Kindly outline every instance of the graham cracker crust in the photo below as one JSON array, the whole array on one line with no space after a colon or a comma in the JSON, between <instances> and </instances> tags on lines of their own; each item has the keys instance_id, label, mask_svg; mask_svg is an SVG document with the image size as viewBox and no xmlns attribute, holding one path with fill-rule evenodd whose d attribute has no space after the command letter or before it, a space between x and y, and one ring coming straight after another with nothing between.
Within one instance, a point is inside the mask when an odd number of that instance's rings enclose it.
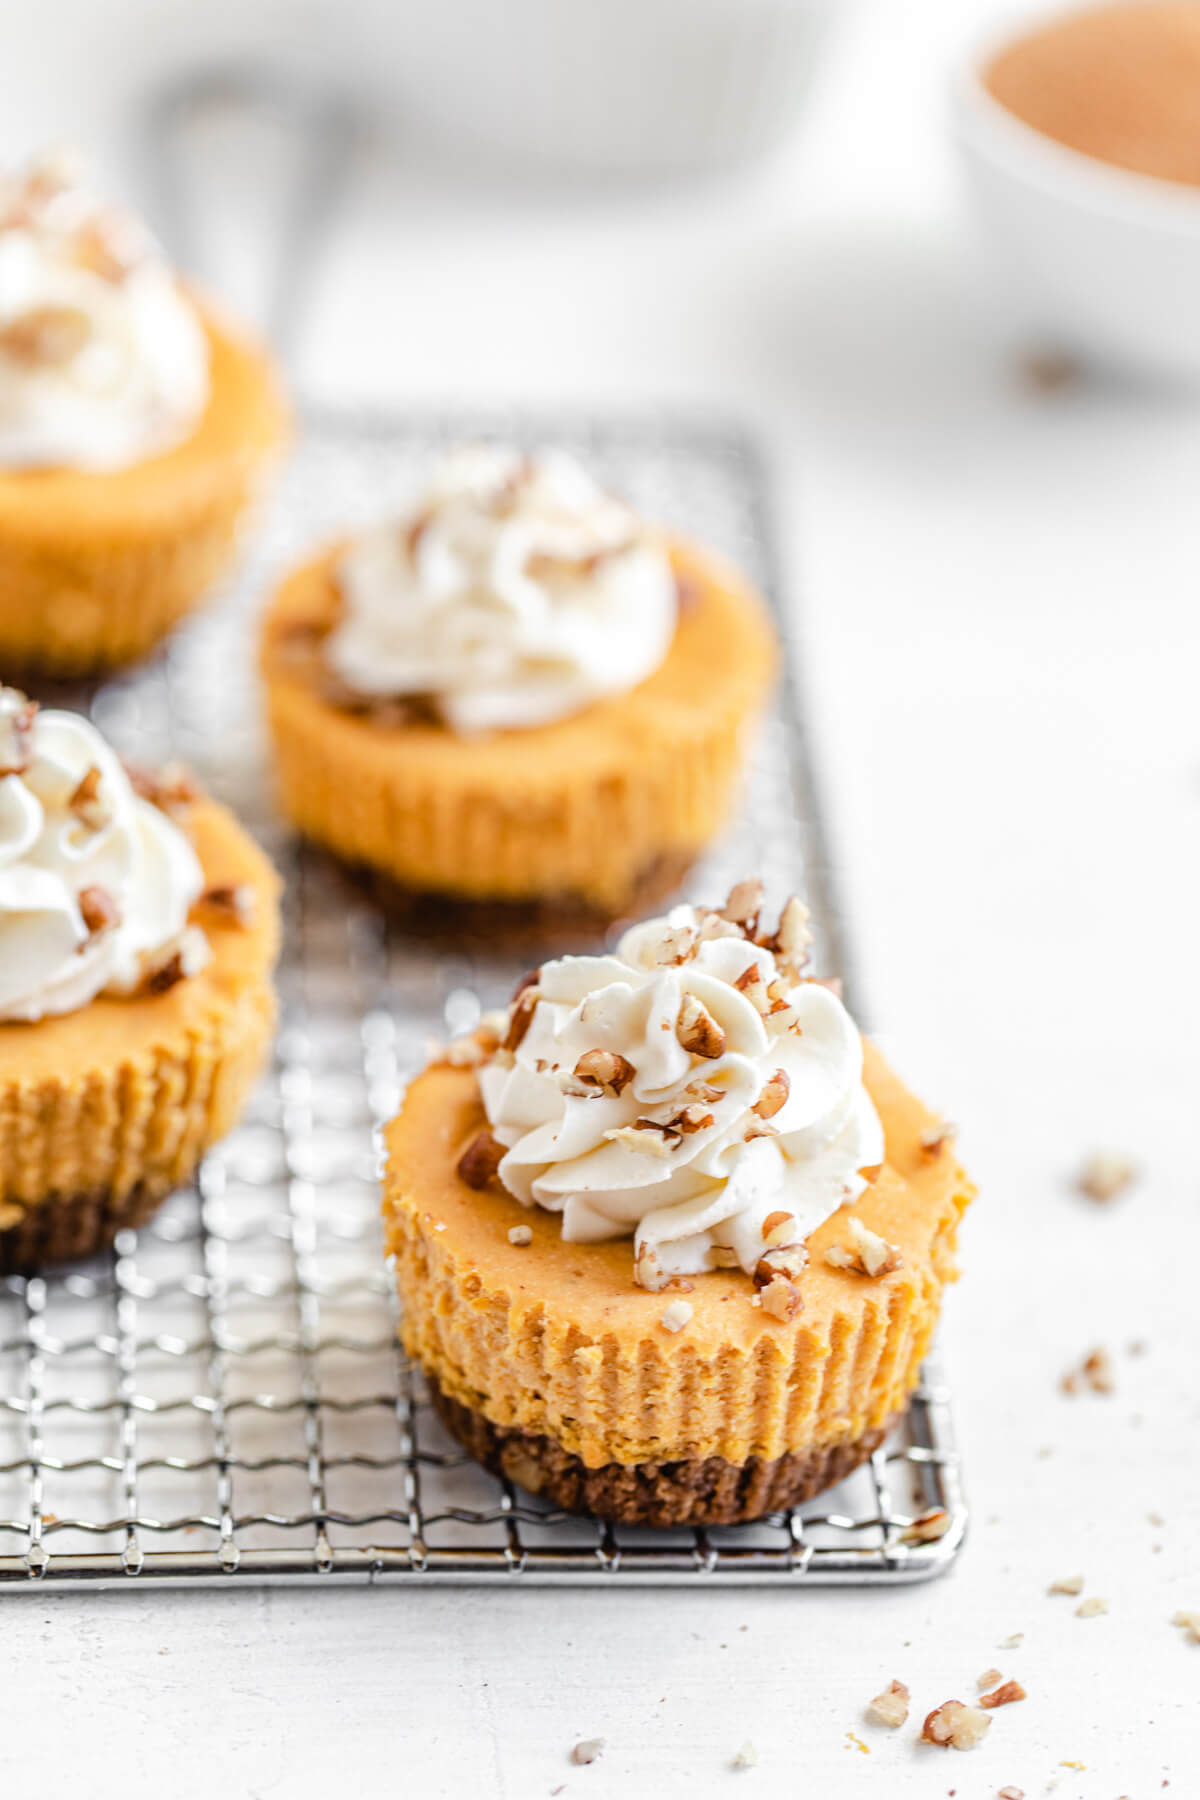
<instances>
[{"instance_id":1,"label":"graham cracker crust","mask_svg":"<svg viewBox=\"0 0 1200 1800\"><path fill-rule=\"evenodd\" d=\"M591 1469L551 1437L495 1425L478 1412L447 1395L432 1376L427 1376L431 1399L445 1426L473 1457L492 1473L505 1476L559 1508L628 1524L655 1527L724 1525L749 1522L803 1503L851 1474L879 1447L899 1416L854 1440L786 1454L769 1463L755 1457L740 1466L718 1457L629 1465L614 1463Z\"/></svg>"},{"instance_id":2,"label":"graham cracker crust","mask_svg":"<svg viewBox=\"0 0 1200 1800\"><path fill-rule=\"evenodd\" d=\"M119 1231L144 1224L158 1209L166 1195L139 1186L118 1200L108 1193L79 1196L52 1196L22 1209L20 1218L0 1229L0 1275L29 1273L51 1263L85 1259L110 1246ZM0 1204L0 1220L22 1204L14 1202Z\"/></svg>"}]
</instances>

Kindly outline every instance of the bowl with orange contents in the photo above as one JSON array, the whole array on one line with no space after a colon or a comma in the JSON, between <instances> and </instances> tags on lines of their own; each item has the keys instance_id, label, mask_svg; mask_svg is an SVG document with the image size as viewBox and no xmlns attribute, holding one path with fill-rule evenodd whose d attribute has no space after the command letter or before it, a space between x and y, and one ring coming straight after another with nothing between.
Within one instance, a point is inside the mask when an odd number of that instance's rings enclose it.
<instances>
[{"instance_id":1,"label":"bowl with orange contents","mask_svg":"<svg viewBox=\"0 0 1200 1800\"><path fill-rule=\"evenodd\" d=\"M955 83L954 120L971 202L999 281L1016 303L1024 324L1050 346L1143 375L1200 383L1200 5L1194 0L1119 0L1037 17L974 52Z\"/></svg>"}]
</instances>

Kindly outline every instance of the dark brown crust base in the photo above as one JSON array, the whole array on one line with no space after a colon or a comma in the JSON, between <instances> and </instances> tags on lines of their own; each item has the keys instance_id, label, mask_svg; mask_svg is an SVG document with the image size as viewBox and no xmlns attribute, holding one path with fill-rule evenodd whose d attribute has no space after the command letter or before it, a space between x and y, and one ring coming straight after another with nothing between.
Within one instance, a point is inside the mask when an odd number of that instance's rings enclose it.
<instances>
[{"instance_id":1,"label":"dark brown crust base","mask_svg":"<svg viewBox=\"0 0 1200 1800\"><path fill-rule=\"evenodd\" d=\"M739 1467L718 1457L632 1465L613 1463L592 1469L550 1437L494 1425L477 1411L447 1396L432 1377L427 1378L432 1401L446 1427L478 1462L495 1474L503 1475L560 1508L629 1524L655 1527L725 1525L752 1521L800 1504L844 1479L870 1457L896 1420L857 1439L785 1455L767 1464L756 1458Z\"/></svg>"},{"instance_id":2,"label":"dark brown crust base","mask_svg":"<svg viewBox=\"0 0 1200 1800\"><path fill-rule=\"evenodd\" d=\"M634 886L619 909L604 909L580 896L566 893L522 900L469 898L448 893L408 889L372 866L344 863L327 851L317 850L323 861L332 864L361 889L405 932L434 943L446 942L491 950L537 949L543 957L548 949L567 943L575 950L603 940L617 920L636 920L677 895L698 852L674 852L661 855L638 874Z\"/></svg>"},{"instance_id":3,"label":"dark brown crust base","mask_svg":"<svg viewBox=\"0 0 1200 1800\"><path fill-rule=\"evenodd\" d=\"M52 1197L27 1208L19 1221L0 1231L0 1275L28 1273L51 1263L83 1260L109 1247L119 1231L144 1224L158 1209L166 1196L148 1193L140 1186L117 1202L111 1195Z\"/></svg>"}]
</instances>

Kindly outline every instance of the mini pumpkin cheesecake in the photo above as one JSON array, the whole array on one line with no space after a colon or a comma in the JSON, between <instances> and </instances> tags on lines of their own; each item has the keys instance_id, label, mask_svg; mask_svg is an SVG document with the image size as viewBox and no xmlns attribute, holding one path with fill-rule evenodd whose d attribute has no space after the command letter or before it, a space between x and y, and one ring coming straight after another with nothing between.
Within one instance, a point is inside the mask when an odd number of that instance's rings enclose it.
<instances>
[{"instance_id":1,"label":"mini pumpkin cheesecake","mask_svg":"<svg viewBox=\"0 0 1200 1800\"><path fill-rule=\"evenodd\" d=\"M60 678L85 676L141 656L203 598L233 557L239 522L288 435L286 409L273 368L261 349L184 290L138 222L99 204L68 160L35 164L24 176L0 182L0 668Z\"/></svg>"},{"instance_id":2,"label":"mini pumpkin cheesecake","mask_svg":"<svg viewBox=\"0 0 1200 1800\"><path fill-rule=\"evenodd\" d=\"M764 604L736 573L703 550L664 539L566 457L477 448L454 453L433 475L427 494L396 522L324 552L284 581L264 622L262 661L283 807L299 829L354 868L368 871L394 900L436 918L446 900L504 922L577 923L582 930L669 893L730 813L752 732L773 682L776 646Z\"/></svg>"},{"instance_id":3,"label":"mini pumpkin cheesecake","mask_svg":"<svg viewBox=\"0 0 1200 1800\"><path fill-rule=\"evenodd\" d=\"M203 1152L233 1124L260 1070L276 1016L271 976L278 945L278 881L269 863L229 812L176 777L131 776L93 727L73 712L41 711L11 688L0 691L0 1273L90 1254L151 1215L166 1195L191 1176Z\"/></svg>"},{"instance_id":4,"label":"mini pumpkin cheesecake","mask_svg":"<svg viewBox=\"0 0 1200 1800\"><path fill-rule=\"evenodd\" d=\"M742 883L722 909L681 907L626 934L614 955L561 958L542 965L509 1006L415 1080L389 1133L383 1216L403 1309L402 1335L448 1428L480 1462L562 1507L642 1525L734 1523L795 1505L844 1477L871 1454L906 1407L938 1319L943 1288L954 1277L957 1224L973 1193L945 1132L857 1031L833 988L804 974L808 935L803 905L792 899L774 930L763 927L759 884Z\"/></svg>"}]
</instances>

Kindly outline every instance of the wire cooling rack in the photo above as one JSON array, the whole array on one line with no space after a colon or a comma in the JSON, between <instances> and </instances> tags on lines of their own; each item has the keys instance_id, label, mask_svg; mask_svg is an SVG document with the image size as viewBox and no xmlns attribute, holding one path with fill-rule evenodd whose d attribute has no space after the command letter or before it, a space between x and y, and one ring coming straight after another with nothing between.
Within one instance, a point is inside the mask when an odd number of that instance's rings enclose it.
<instances>
[{"instance_id":1,"label":"wire cooling rack","mask_svg":"<svg viewBox=\"0 0 1200 1800\"><path fill-rule=\"evenodd\" d=\"M508 994L520 969L494 953L443 954L406 940L327 861L295 842L272 813L253 671L253 619L276 573L327 532L376 514L410 485L429 456L452 438L489 435L566 444L647 511L721 548L774 594L763 476L752 447L737 431L645 422L599 425L460 414L437 420L313 419L235 585L151 663L77 699L121 749L149 761L181 756L259 835L287 877L281 1028L273 1061L243 1121L145 1229L121 1233L111 1254L82 1265L0 1280L0 1587L14 1592L47 1584L448 1581L893 1584L927 1578L948 1569L964 1536L965 1512L945 1388L928 1368L903 1426L857 1475L806 1508L747 1527L659 1532L613 1526L558 1513L467 1460L443 1431L397 1342L395 1296L382 1260L377 1191L379 1132L433 1040L462 1031ZM808 753L789 685L755 756L739 824L694 873L689 890L711 899L749 870L761 871L775 899L801 887L813 905L821 967L847 973ZM913 1541L912 1519L938 1509L946 1515L936 1541Z\"/></svg>"}]
</instances>

